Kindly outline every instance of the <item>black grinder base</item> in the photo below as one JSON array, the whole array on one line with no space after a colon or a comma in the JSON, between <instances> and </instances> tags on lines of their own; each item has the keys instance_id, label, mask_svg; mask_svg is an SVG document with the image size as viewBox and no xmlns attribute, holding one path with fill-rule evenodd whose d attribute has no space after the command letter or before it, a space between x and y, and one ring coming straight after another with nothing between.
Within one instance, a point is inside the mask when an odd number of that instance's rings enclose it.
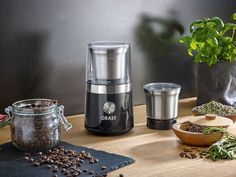
<instances>
[{"instance_id":1,"label":"black grinder base","mask_svg":"<svg viewBox=\"0 0 236 177\"><path fill-rule=\"evenodd\" d=\"M171 119L167 120L160 120L149 118L147 118L147 127L151 129L162 130L168 130L172 129L172 126L175 122L176 124L176 118Z\"/></svg>"},{"instance_id":2,"label":"black grinder base","mask_svg":"<svg viewBox=\"0 0 236 177\"><path fill-rule=\"evenodd\" d=\"M88 92L86 94L86 100L85 123L85 127L88 132L99 135L106 136L121 135L127 133L134 127L133 120L133 115L132 96L132 92L121 93L115 94L96 94ZM108 103L110 103L114 105L115 109L111 112L107 112L103 106Z\"/></svg>"},{"instance_id":3,"label":"black grinder base","mask_svg":"<svg viewBox=\"0 0 236 177\"><path fill-rule=\"evenodd\" d=\"M85 126L85 128L88 132L89 133L96 135L103 136L117 136L126 134L132 130L134 128L132 127L129 129L121 131L115 132L116 131L112 131L108 132L110 131L105 131L103 132L99 130L88 127Z\"/></svg>"}]
</instances>

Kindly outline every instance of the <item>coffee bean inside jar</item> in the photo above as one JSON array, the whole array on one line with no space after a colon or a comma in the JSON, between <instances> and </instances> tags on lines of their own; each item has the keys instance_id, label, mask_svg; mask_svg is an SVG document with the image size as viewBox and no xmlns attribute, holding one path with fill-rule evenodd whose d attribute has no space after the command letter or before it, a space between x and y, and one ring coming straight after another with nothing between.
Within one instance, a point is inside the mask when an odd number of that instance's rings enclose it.
<instances>
[{"instance_id":1,"label":"coffee bean inside jar","mask_svg":"<svg viewBox=\"0 0 236 177\"><path fill-rule=\"evenodd\" d=\"M64 116L64 106L58 106L57 100L43 99L30 99L28 100L24 100L16 102L4 110L8 113L10 119L11 129L11 133L12 141L13 145L19 149L26 151L34 151L45 150L53 147L57 145L60 140L60 121L64 126L67 131L71 128L71 124L68 122Z\"/></svg>"}]
</instances>

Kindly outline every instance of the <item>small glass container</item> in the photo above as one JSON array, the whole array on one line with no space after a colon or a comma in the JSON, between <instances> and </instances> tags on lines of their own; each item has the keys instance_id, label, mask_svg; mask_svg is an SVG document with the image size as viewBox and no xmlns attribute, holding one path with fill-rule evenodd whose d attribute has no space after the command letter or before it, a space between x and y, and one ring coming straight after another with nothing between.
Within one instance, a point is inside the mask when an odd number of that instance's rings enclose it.
<instances>
[{"instance_id":1,"label":"small glass container","mask_svg":"<svg viewBox=\"0 0 236 177\"><path fill-rule=\"evenodd\" d=\"M53 147L57 145L60 140L60 123L64 124L64 128L68 131L72 126L67 120L64 115L64 106L58 106L57 100L45 99L27 99L29 100L24 100L13 103L12 106L6 107L5 111L8 115L8 120L11 127L11 137L13 145L17 148L24 151L39 151L48 149Z\"/></svg>"}]
</instances>

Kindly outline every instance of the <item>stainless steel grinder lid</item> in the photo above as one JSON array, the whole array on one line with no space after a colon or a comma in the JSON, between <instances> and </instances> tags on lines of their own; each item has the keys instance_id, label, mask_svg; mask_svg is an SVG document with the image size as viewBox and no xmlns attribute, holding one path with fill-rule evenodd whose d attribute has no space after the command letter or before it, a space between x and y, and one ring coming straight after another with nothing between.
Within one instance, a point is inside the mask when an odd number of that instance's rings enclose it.
<instances>
[{"instance_id":1,"label":"stainless steel grinder lid","mask_svg":"<svg viewBox=\"0 0 236 177\"><path fill-rule=\"evenodd\" d=\"M98 42L93 42L89 43L88 48L87 67L87 81L88 83L97 84L121 84L130 82L131 74L130 50L130 46L129 44L124 42L110 41L96 41Z\"/></svg>"}]
</instances>

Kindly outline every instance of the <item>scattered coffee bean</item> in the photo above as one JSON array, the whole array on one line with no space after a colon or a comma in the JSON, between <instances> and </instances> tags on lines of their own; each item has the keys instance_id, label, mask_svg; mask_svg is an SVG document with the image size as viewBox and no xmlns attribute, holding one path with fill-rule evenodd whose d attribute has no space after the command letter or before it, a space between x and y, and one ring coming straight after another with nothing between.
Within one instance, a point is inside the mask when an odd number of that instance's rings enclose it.
<instances>
[{"instance_id":1,"label":"scattered coffee bean","mask_svg":"<svg viewBox=\"0 0 236 177\"><path fill-rule=\"evenodd\" d=\"M40 163L38 162L33 162L33 166L40 166Z\"/></svg>"},{"instance_id":2,"label":"scattered coffee bean","mask_svg":"<svg viewBox=\"0 0 236 177\"><path fill-rule=\"evenodd\" d=\"M62 173L65 175L69 174L69 170L68 172L67 170Z\"/></svg>"},{"instance_id":3,"label":"scattered coffee bean","mask_svg":"<svg viewBox=\"0 0 236 177\"><path fill-rule=\"evenodd\" d=\"M101 170L104 170L108 168L105 166L101 166Z\"/></svg>"},{"instance_id":4,"label":"scattered coffee bean","mask_svg":"<svg viewBox=\"0 0 236 177\"><path fill-rule=\"evenodd\" d=\"M77 172L73 172L72 175L74 177L76 177L80 174Z\"/></svg>"},{"instance_id":5,"label":"scattered coffee bean","mask_svg":"<svg viewBox=\"0 0 236 177\"><path fill-rule=\"evenodd\" d=\"M89 170L88 173L90 175L94 174L94 171L93 170Z\"/></svg>"},{"instance_id":6,"label":"scattered coffee bean","mask_svg":"<svg viewBox=\"0 0 236 177\"><path fill-rule=\"evenodd\" d=\"M119 177L124 177L124 175L123 174L119 174Z\"/></svg>"},{"instance_id":7,"label":"scattered coffee bean","mask_svg":"<svg viewBox=\"0 0 236 177\"><path fill-rule=\"evenodd\" d=\"M62 167L65 168L69 168L69 165L67 164L62 164Z\"/></svg>"},{"instance_id":8,"label":"scattered coffee bean","mask_svg":"<svg viewBox=\"0 0 236 177\"><path fill-rule=\"evenodd\" d=\"M81 159L77 162L82 163L83 163L83 160Z\"/></svg>"},{"instance_id":9,"label":"scattered coffee bean","mask_svg":"<svg viewBox=\"0 0 236 177\"><path fill-rule=\"evenodd\" d=\"M81 164L79 163L78 162L77 167L81 167Z\"/></svg>"},{"instance_id":10,"label":"scattered coffee bean","mask_svg":"<svg viewBox=\"0 0 236 177\"><path fill-rule=\"evenodd\" d=\"M43 160L46 160L47 158L46 154L45 156L44 154L42 157Z\"/></svg>"},{"instance_id":11,"label":"scattered coffee bean","mask_svg":"<svg viewBox=\"0 0 236 177\"><path fill-rule=\"evenodd\" d=\"M49 160L49 163L52 164L54 163L54 160L50 159L52 160Z\"/></svg>"},{"instance_id":12,"label":"scattered coffee bean","mask_svg":"<svg viewBox=\"0 0 236 177\"><path fill-rule=\"evenodd\" d=\"M25 155L24 160L29 160L29 158L30 157L26 156Z\"/></svg>"},{"instance_id":13,"label":"scattered coffee bean","mask_svg":"<svg viewBox=\"0 0 236 177\"><path fill-rule=\"evenodd\" d=\"M107 174L102 174L98 176L96 177L107 177Z\"/></svg>"},{"instance_id":14,"label":"scattered coffee bean","mask_svg":"<svg viewBox=\"0 0 236 177\"><path fill-rule=\"evenodd\" d=\"M89 172L88 171L88 169L83 169L82 171L85 173Z\"/></svg>"},{"instance_id":15,"label":"scattered coffee bean","mask_svg":"<svg viewBox=\"0 0 236 177\"><path fill-rule=\"evenodd\" d=\"M95 161L91 160L90 159L89 164L94 164L94 162Z\"/></svg>"},{"instance_id":16,"label":"scattered coffee bean","mask_svg":"<svg viewBox=\"0 0 236 177\"><path fill-rule=\"evenodd\" d=\"M99 177L107 177L107 174L102 174L104 175L98 176Z\"/></svg>"},{"instance_id":17,"label":"scattered coffee bean","mask_svg":"<svg viewBox=\"0 0 236 177\"><path fill-rule=\"evenodd\" d=\"M82 170L78 169L77 171L80 175L82 172Z\"/></svg>"},{"instance_id":18,"label":"scattered coffee bean","mask_svg":"<svg viewBox=\"0 0 236 177\"><path fill-rule=\"evenodd\" d=\"M47 153L38 152L36 155L27 156L25 156L29 154L26 154L23 159L27 161L31 161L33 166L40 166L40 165L44 166L49 169L51 169L52 175L53 176L57 176L57 172L60 171L62 175L69 177L76 177L82 174L82 173L86 173L89 175L93 175L94 173L93 169L88 170L87 168L82 170L77 167L81 167L84 162L85 161L86 161L86 165L90 163L91 165L98 162L99 160L91 155L90 153L83 151L79 153L73 150L67 150L63 148L59 147L60 148L56 148L48 150ZM101 169L105 170L108 167L104 166L101 166Z\"/></svg>"},{"instance_id":19,"label":"scattered coffee bean","mask_svg":"<svg viewBox=\"0 0 236 177\"><path fill-rule=\"evenodd\" d=\"M32 155L31 154L27 152L23 155L28 156Z\"/></svg>"},{"instance_id":20,"label":"scattered coffee bean","mask_svg":"<svg viewBox=\"0 0 236 177\"><path fill-rule=\"evenodd\" d=\"M56 165L54 166L53 166L52 170L53 172L57 172L58 171L58 167Z\"/></svg>"},{"instance_id":21,"label":"scattered coffee bean","mask_svg":"<svg viewBox=\"0 0 236 177\"><path fill-rule=\"evenodd\" d=\"M57 172L59 170L55 168L52 169L53 172Z\"/></svg>"}]
</instances>

